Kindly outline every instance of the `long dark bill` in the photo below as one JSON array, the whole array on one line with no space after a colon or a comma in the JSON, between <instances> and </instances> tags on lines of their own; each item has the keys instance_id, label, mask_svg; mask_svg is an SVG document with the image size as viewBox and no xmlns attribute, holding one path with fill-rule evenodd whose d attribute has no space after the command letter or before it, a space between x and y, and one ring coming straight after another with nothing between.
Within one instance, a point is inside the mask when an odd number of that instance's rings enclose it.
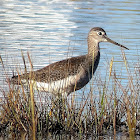
<instances>
[{"instance_id":1,"label":"long dark bill","mask_svg":"<svg viewBox=\"0 0 140 140\"><path fill-rule=\"evenodd\" d=\"M106 36L104 36L107 41L111 43L121 47L126 49L129 50L128 48L112 40Z\"/></svg>"}]
</instances>

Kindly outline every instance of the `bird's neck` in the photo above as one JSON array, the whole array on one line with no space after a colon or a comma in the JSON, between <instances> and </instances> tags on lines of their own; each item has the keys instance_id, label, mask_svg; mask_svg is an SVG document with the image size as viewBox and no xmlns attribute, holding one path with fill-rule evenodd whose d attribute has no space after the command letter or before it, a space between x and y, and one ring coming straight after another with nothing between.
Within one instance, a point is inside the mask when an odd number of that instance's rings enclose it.
<instances>
[{"instance_id":1,"label":"bird's neck","mask_svg":"<svg viewBox=\"0 0 140 140\"><path fill-rule=\"evenodd\" d=\"M99 42L94 39L90 37L89 36L87 41L88 43L88 58L89 56L92 60L94 58L95 59L98 55L100 51L99 44Z\"/></svg>"}]
</instances>

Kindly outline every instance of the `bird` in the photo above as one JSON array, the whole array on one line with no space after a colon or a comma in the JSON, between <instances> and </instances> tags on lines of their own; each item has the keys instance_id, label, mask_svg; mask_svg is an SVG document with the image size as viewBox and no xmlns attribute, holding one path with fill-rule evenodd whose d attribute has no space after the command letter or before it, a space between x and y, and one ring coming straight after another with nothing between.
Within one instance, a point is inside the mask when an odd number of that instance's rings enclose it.
<instances>
[{"instance_id":1,"label":"bird","mask_svg":"<svg viewBox=\"0 0 140 140\"><path fill-rule=\"evenodd\" d=\"M26 73L19 75L21 74L16 75L11 78L12 83L20 85L21 84L26 84L27 82L32 83L37 90L51 93L57 96L59 94L63 96L67 96L71 93L82 88L90 81L94 74L98 66L100 59L100 45L99 47L100 42L109 42L113 44L129 50L128 48L110 39L107 35L104 29L103 29L99 27L94 27L89 31L87 39L88 48L88 52L87 54L69 58L56 62L53 63L45 67L35 71L33 71Z\"/></svg>"}]
</instances>

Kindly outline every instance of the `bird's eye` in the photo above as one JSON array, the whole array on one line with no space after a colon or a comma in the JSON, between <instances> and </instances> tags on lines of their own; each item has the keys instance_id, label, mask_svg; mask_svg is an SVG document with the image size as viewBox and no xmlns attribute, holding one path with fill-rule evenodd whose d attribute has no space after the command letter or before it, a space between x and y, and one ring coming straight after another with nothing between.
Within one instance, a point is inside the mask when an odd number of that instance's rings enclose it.
<instances>
[{"instance_id":1,"label":"bird's eye","mask_svg":"<svg viewBox=\"0 0 140 140\"><path fill-rule=\"evenodd\" d=\"M97 34L101 36L102 34L103 36L103 34L100 30Z\"/></svg>"}]
</instances>

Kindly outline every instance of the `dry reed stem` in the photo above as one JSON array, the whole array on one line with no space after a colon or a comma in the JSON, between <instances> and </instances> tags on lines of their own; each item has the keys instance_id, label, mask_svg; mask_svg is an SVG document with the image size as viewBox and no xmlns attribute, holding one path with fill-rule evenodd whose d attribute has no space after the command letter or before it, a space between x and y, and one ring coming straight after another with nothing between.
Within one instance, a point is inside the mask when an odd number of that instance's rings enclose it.
<instances>
[{"instance_id":1,"label":"dry reed stem","mask_svg":"<svg viewBox=\"0 0 140 140\"><path fill-rule=\"evenodd\" d=\"M34 83L32 82L29 83L30 89L30 95L31 101L31 105L32 119L32 125L33 129L32 127L32 132L33 140L37 139L36 138L36 129L35 116L35 110L34 97L33 87ZM30 53L27 53L30 65L31 70L29 71L32 71L28 74L30 75L29 78L30 80L33 76L32 72L33 66L31 62L31 60L29 54Z\"/></svg>"}]
</instances>

